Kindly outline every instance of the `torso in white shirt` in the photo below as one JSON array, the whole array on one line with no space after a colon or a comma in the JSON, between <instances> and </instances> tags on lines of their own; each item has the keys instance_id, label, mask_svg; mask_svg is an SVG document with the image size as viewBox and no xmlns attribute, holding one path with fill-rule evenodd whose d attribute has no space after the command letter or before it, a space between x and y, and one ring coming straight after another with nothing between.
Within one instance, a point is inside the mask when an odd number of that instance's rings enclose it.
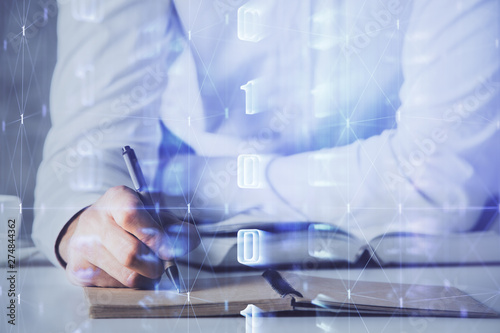
<instances>
[{"instance_id":1,"label":"torso in white shirt","mask_svg":"<svg viewBox=\"0 0 500 333\"><path fill-rule=\"evenodd\" d=\"M187 40L187 45L194 60L197 82L189 82L192 89L180 98L178 89L170 98L177 101L196 100L187 110L185 105L177 108L164 106L162 113L167 122L175 133L179 123L186 125L188 121L178 121L189 117L190 126L199 126L198 138L179 135L203 155L276 154L284 155L342 145L377 134L388 128L395 128L395 114L400 104L398 93L403 81L401 70L401 53L405 31L411 9L411 1L391 1L378 2L356 1L232 1L232 6L218 7L216 2L200 1L196 4L179 1L175 3ZM218 134L213 137L204 132ZM210 146L218 147L215 152ZM195 88L199 88L199 98Z\"/></svg>"}]
</instances>

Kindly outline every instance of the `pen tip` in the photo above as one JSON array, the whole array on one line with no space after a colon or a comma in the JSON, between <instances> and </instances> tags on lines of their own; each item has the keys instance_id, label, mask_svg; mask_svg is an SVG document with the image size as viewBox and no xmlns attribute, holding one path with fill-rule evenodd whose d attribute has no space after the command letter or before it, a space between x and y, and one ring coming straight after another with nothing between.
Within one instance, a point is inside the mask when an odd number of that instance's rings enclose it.
<instances>
[{"instance_id":1,"label":"pen tip","mask_svg":"<svg viewBox=\"0 0 500 333\"><path fill-rule=\"evenodd\" d=\"M183 293L186 291L185 290L181 285L178 269L176 265L170 265L165 271L165 272L170 280L173 284L178 293Z\"/></svg>"},{"instance_id":2,"label":"pen tip","mask_svg":"<svg viewBox=\"0 0 500 333\"><path fill-rule=\"evenodd\" d=\"M125 146L122 148L122 152L123 154L127 152L129 149L130 151L130 146L126 145L128 146Z\"/></svg>"}]
</instances>

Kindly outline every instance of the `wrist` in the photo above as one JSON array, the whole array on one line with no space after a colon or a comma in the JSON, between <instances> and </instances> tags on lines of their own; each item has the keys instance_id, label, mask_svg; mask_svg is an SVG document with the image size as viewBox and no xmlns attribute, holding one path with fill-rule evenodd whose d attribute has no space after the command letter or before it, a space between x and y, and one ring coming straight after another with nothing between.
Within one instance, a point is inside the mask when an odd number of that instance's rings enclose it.
<instances>
[{"instance_id":1,"label":"wrist","mask_svg":"<svg viewBox=\"0 0 500 333\"><path fill-rule=\"evenodd\" d=\"M56 257L59 262L63 268L66 268L68 255L68 248L69 242L75 230L79 220L81 213L89 207L85 207L79 211L74 215L71 218L64 226L61 230L56 240L54 249Z\"/></svg>"}]
</instances>

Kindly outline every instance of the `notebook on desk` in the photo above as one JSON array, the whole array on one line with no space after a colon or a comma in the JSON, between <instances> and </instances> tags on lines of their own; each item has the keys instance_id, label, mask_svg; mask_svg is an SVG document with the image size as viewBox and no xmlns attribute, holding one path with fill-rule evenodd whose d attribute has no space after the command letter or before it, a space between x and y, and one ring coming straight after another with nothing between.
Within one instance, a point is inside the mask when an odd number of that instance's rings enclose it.
<instances>
[{"instance_id":1,"label":"notebook on desk","mask_svg":"<svg viewBox=\"0 0 500 333\"><path fill-rule=\"evenodd\" d=\"M235 218L211 224L197 224L202 243L199 247L179 261L209 269L241 269L246 267L271 268L299 265L306 267L318 265L326 265L341 266L347 264L364 267L369 260L372 264L383 266L442 265L500 264L500 233L493 231L487 231L464 233L453 233L438 235L431 235L402 232L383 233L367 241L333 225L307 222L286 223L269 221L264 219L249 220L241 215ZM242 245L238 240L238 235L242 230L251 233L252 244L259 247L258 251L254 248L250 257L259 251L259 257L252 260L241 260L242 256L238 254L238 245Z\"/></svg>"},{"instance_id":2,"label":"notebook on desk","mask_svg":"<svg viewBox=\"0 0 500 333\"><path fill-rule=\"evenodd\" d=\"M261 275L246 276L240 277L199 279L191 282L190 294L178 294L168 283L161 285L159 290L139 290L123 288L84 288L89 305L89 314L91 318L111 318L200 317L238 315L251 304L259 308L259 312L271 314L287 313L334 314L344 313L364 315L401 316L427 316L497 318L497 313L456 288L450 287L385 283L331 279L267 270Z\"/></svg>"}]
</instances>

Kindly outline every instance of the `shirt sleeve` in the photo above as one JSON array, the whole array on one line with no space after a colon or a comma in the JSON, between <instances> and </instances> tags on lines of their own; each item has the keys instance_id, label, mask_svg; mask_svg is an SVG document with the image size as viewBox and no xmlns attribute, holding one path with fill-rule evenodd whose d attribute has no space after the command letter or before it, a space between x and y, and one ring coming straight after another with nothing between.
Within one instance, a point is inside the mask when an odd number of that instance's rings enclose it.
<instances>
[{"instance_id":1,"label":"shirt sleeve","mask_svg":"<svg viewBox=\"0 0 500 333\"><path fill-rule=\"evenodd\" d=\"M380 135L345 146L279 158L269 166L269 178L278 195L292 206L301 210L309 220L339 224L367 239L388 231L408 231L430 233L464 231L474 226L487 200L498 195L499 169L499 73L500 66L498 49L500 13L498 1L471 0L459 1L414 1L410 22L404 40L402 60L404 83L400 92L401 105L396 114L397 128L384 132Z\"/></svg>"},{"instance_id":2,"label":"shirt sleeve","mask_svg":"<svg viewBox=\"0 0 500 333\"><path fill-rule=\"evenodd\" d=\"M35 243L52 262L57 265L54 246L61 229L74 214L94 202L109 188L118 185L132 185L121 154L121 147L128 144L135 149L147 178L152 181L161 136L158 113L162 93L166 88L169 62L183 49L179 39L179 28L175 10L170 1L125 1L93 1L94 6L85 7L85 2L71 1L58 5L58 58L51 86L51 116L52 126L45 143L42 162L38 172L35 196L35 217L32 236Z\"/></svg>"}]
</instances>

